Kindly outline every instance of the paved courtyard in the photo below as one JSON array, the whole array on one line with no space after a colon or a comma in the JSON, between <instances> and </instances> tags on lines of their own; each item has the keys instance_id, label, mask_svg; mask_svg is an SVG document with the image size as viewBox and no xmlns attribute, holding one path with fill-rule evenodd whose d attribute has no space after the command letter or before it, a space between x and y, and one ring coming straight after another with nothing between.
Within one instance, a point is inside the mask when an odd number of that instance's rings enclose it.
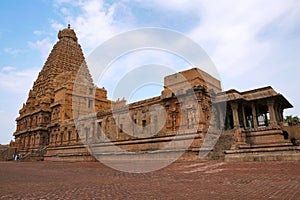
<instances>
[{"instance_id":1,"label":"paved courtyard","mask_svg":"<svg viewBox=\"0 0 300 200\"><path fill-rule=\"evenodd\" d=\"M86 163L38 162L0 162L0 199L300 199L300 162L276 162L228 163L216 161L194 161L192 162L177 162L163 169L151 173L139 174L120 172L95 162Z\"/></svg>"}]
</instances>

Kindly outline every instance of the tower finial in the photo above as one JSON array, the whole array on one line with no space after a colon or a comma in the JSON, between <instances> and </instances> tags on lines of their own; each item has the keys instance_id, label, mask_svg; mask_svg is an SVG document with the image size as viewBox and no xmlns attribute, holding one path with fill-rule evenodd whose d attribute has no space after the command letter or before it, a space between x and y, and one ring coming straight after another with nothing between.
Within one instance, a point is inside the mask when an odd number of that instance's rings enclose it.
<instances>
[{"instance_id":1,"label":"tower finial","mask_svg":"<svg viewBox=\"0 0 300 200\"><path fill-rule=\"evenodd\" d=\"M58 35L58 39L65 38L72 38L76 43L77 41L77 39L76 34L73 29L70 28L70 24L68 24L68 27L64 29L59 31Z\"/></svg>"}]
</instances>

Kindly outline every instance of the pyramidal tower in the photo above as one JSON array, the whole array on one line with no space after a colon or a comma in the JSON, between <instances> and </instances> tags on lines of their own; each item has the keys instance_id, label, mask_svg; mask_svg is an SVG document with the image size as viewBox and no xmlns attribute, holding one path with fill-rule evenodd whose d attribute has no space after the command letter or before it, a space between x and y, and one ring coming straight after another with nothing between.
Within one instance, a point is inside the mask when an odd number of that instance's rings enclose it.
<instances>
[{"instance_id":1,"label":"pyramidal tower","mask_svg":"<svg viewBox=\"0 0 300 200\"><path fill-rule=\"evenodd\" d=\"M73 143L80 142L73 123L74 115L76 108L72 107L72 98L75 81L77 85L82 83L83 89L80 94L77 94L76 99L80 105L78 109L86 109L86 113L93 107L97 111L110 108L110 102L107 98L107 94L106 90L95 87L87 66L83 52L77 38L75 31L69 26L58 33L58 41L53 48L28 95L27 101L23 105L19 112L20 116L16 119L17 125L16 130L14 134L17 148L26 152L32 149L35 149L64 142ZM77 78L81 76L81 80Z\"/></svg>"}]
</instances>

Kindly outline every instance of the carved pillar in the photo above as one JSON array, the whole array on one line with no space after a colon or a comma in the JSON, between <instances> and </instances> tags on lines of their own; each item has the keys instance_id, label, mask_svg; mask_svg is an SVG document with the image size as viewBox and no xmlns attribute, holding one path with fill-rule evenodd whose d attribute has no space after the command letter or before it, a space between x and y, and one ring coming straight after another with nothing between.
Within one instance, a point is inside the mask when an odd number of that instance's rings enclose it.
<instances>
[{"instance_id":1,"label":"carved pillar","mask_svg":"<svg viewBox=\"0 0 300 200\"><path fill-rule=\"evenodd\" d=\"M246 118L244 105L242 105L242 112L243 118L243 122L244 130L247 126Z\"/></svg>"},{"instance_id":2,"label":"carved pillar","mask_svg":"<svg viewBox=\"0 0 300 200\"><path fill-rule=\"evenodd\" d=\"M60 136L60 145L62 145L64 141L64 131L61 131Z\"/></svg>"},{"instance_id":3,"label":"carved pillar","mask_svg":"<svg viewBox=\"0 0 300 200\"><path fill-rule=\"evenodd\" d=\"M88 140L89 134L89 130L86 126L84 129L85 133L85 142L89 141Z\"/></svg>"},{"instance_id":4,"label":"carved pillar","mask_svg":"<svg viewBox=\"0 0 300 200\"><path fill-rule=\"evenodd\" d=\"M26 136L22 136L22 149L23 151L26 146Z\"/></svg>"},{"instance_id":5,"label":"carved pillar","mask_svg":"<svg viewBox=\"0 0 300 200\"><path fill-rule=\"evenodd\" d=\"M277 124L275 113L274 106L274 102L275 101L271 100L269 102L268 100L268 104L267 102L270 118L270 125L272 126L276 126Z\"/></svg>"},{"instance_id":6,"label":"carved pillar","mask_svg":"<svg viewBox=\"0 0 300 200\"><path fill-rule=\"evenodd\" d=\"M238 104L236 103L231 103L232 112L233 114L234 128L239 128L240 126L239 121L238 108Z\"/></svg>"},{"instance_id":7,"label":"carved pillar","mask_svg":"<svg viewBox=\"0 0 300 200\"><path fill-rule=\"evenodd\" d=\"M94 126L95 128L95 124L93 120L90 125L90 130L91 132L89 138L90 141L88 142L94 142L96 138L96 134L95 130Z\"/></svg>"},{"instance_id":8,"label":"carved pillar","mask_svg":"<svg viewBox=\"0 0 300 200\"><path fill-rule=\"evenodd\" d=\"M254 128L255 130L258 126L257 117L256 112L256 108L254 103L252 103L252 110L253 122Z\"/></svg>"},{"instance_id":9,"label":"carved pillar","mask_svg":"<svg viewBox=\"0 0 300 200\"><path fill-rule=\"evenodd\" d=\"M36 133L33 133L32 136L32 143L31 147L35 147L36 137Z\"/></svg>"},{"instance_id":10,"label":"carved pillar","mask_svg":"<svg viewBox=\"0 0 300 200\"><path fill-rule=\"evenodd\" d=\"M281 123L283 120L284 122L283 113L283 109L281 108L279 108L279 114Z\"/></svg>"},{"instance_id":11,"label":"carved pillar","mask_svg":"<svg viewBox=\"0 0 300 200\"><path fill-rule=\"evenodd\" d=\"M219 105L217 106L219 118L220 127L219 128L223 129L225 128L225 124L226 120L225 122L227 111L227 103L223 102L216 105Z\"/></svg>"},{"instance_id":12,"label":"carved pillar","mask_svg":"<svg viewBox=\"0 0 300 200\"><path fill-rule=\"evenodd\" d=\"M282 122L283 120L282 112L281 109L279 105L276 105L276 109L275 109L277 122Z\"/></svg>"},{"instance_id":13,"label":"carved pillar","mask_svg":"<svg viewBox=\"0 0 300 200\"><path fill-rule=\"evenodd\" d=\"M28 135L26 136L27 140L26 148L30 148L30 139L31 139L30 135Z\"/></svg>"},{"instance_id":14,"label":"carved pillar","mask_svg":"<svg viewBox=\"0 0 300 200\"><path fill-rule=\"evenodd\" d=\"M217 123L217 127L219 130L222 126L222 110L220 105L218 104L214 105L216 106L216 117L215 115L216 118L215 119Z\"/></svg>"}]
</instances>

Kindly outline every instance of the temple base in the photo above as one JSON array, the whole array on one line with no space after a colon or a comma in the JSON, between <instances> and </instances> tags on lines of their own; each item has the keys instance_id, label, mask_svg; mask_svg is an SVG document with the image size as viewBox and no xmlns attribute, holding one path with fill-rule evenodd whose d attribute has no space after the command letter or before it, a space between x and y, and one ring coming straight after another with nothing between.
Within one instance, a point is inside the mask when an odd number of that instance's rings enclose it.
<instances>
[{"instance_id":1,"label":"temple base","mask_svg":"<svg viewBox=\"0 0 300 200\"><path fill-rule=\"evenodd\" d=\"M288 146L284 147L277 147L261 148L243 149L233 150L229 150L225 151L225 161L245 162L258 161L300 161L300 146Z\"/></svg>"}]
</instances>

